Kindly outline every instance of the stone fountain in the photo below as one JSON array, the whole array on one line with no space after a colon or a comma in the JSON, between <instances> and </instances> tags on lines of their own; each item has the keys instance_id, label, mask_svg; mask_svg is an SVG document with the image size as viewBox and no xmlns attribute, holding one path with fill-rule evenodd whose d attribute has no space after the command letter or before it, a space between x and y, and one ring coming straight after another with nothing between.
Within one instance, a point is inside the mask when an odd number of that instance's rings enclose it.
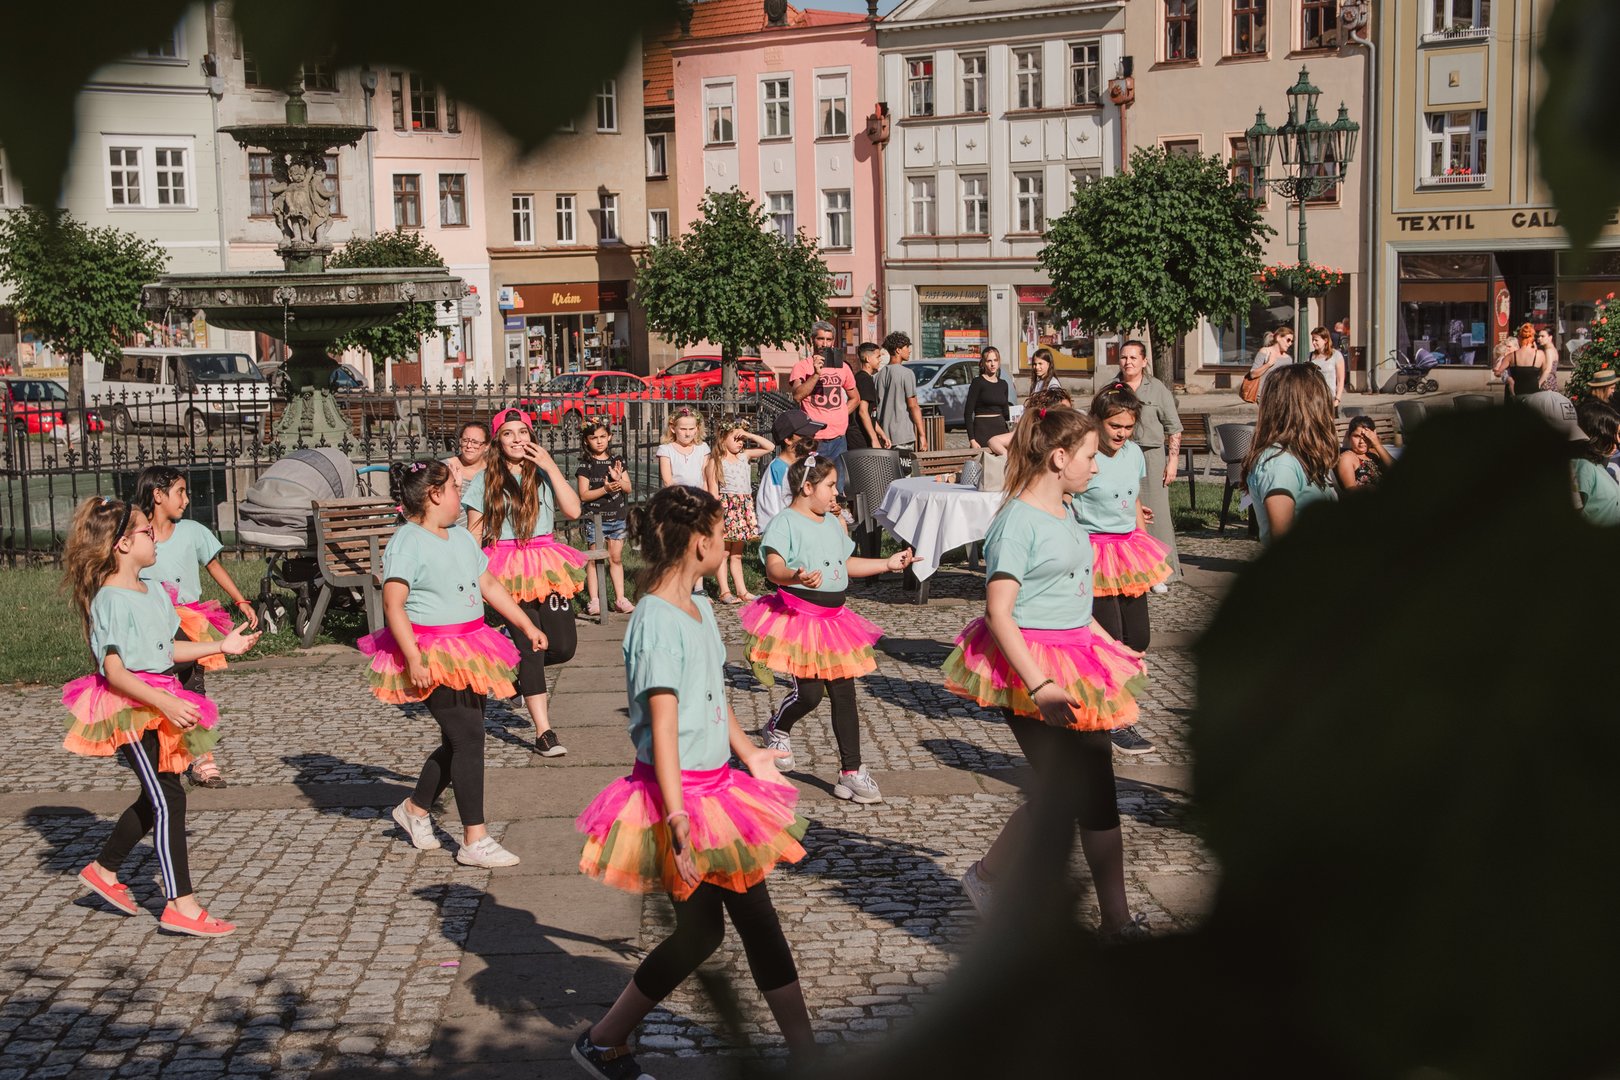
<instances>
[{"instance_id":1,"label":"stone fountain","mask_svg":"<svg viewBox=\"0 0 1620 1080\"><path fill-rule=\"evenodd\" d=\"M325 270L333 246L321 239L330 219L325 181L325 156L341 146L353 146L375 128L357 125L310 123L301 83L289 87L284 122L230 126L219 129L242 146L270 152L272 169L272 212L283 237L276 250L283 261L284 270L168 275L143 290L143 305L150 311L202 309L209 324L224 329L260 332L287 343L291 351L285 366L289 404L274 433L283 446L324 441L335 445L350 434L331 394L330 381L337 362L328 354L332 342L343 334L388 323L409 304L457 301L467 292L464 281L439 268Z\"/></svg>"}]
</instances>

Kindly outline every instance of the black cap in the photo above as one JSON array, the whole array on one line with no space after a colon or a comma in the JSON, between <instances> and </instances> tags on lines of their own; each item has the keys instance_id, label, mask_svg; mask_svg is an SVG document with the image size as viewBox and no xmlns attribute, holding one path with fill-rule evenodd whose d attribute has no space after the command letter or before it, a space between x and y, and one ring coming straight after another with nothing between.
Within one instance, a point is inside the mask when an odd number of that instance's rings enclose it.
<instances>
[{"instance_id":1,"label":"black cap","mask_svg":"<svg viewBox=\"0 0 1620 1080\"><path fill-rule=\"evenodd\" d=\"M773 422L772 429L773 442L781 443L794 434L806 437L813 438L827 425L810 418L803 409L793 409L778 414Z\"/></svg>"}]
</instances>

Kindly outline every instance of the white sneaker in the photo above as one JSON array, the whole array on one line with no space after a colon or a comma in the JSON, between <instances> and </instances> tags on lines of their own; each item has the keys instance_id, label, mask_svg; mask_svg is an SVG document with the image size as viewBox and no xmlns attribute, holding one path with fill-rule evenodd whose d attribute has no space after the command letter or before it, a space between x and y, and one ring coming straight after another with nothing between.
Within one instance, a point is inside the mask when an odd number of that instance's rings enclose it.
<instances>
[{"instance_id":1,"label":"white sneaker","mask_svg":"<svg viewBox=\"0 0 1620 1080\"><path fill-rule=\"evenodd\" d=\"M849 799L861 804L870 804L882 802L883 798L878 786L870 777L867 768L863 766L854 773L840 773L837 783L833 789L834 796L840 799Z\"/></svg>"},{"instance_id":2,"label":"white sneaker","mask_svg":"<svg viewBox=\"0 0 1620 1080\"><path fill-rule=\"evenodd\" d=\"M1161 582L1151 586L1151 592L1155 594L1162 595L1167 594L1169 590L1167 584Z\"/></svg>"},{"instance_id":3,"label":"white sneaker","mask_svg":"<svg viewBox=\"0 0 1620 1080\"><path fill-rule=\"evenodd\" d=\"M764 733L764 748L775 751L786 751L785 756L776 759L776 767L781 773L792 770L797 766L793 755L791 739L789 735L774 728L767 728Z\"/></svg>"},{"instance_id":4,"label":"white sneaker","mask_svg":"<svg viewBox=\"0 0 1620 1080\"><path fill-rule=\"evenodd\" d=\"M507 867L518 864L520 859L488 835L475 842L461 845L456 854L457 861L465 865L488 868Z\"/></svg>"},{"instance_id":5,"label":"white sneaker","mask_svg":"<svg viewBox=\"0 0 1620 1080\"><path fill-rule=\"evenodd\" d=\"M413 846L419 850L435 850L442 846L434 833L430 816L412 814L407 807L408 800L396 806L392 812L392 818L406 834Z\"/></svg>"},{"instance_id":6,"label":"white sneaker","mask_svg":"<svg viewBox=\"0 0 1620 1080\"><path fill-rule=\"evenodd\" d=\"M981 861L975 861L968 869L961 880L963 891L977 913L982 916L989 916L993 896L993 890L990 884L982 879L980 875Z\"/></svg>"}]
</instances>

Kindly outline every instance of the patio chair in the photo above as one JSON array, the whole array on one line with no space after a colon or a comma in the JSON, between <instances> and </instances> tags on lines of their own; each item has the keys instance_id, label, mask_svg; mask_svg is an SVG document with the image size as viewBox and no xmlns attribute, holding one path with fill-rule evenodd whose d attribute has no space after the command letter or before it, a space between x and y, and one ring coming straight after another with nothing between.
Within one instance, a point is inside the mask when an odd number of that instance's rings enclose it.
<instances>
[{"instance_id":1,"label":"patio chair","mask_svg":"<svg viewBox=\"0 0 1620 1080\"><path fill-rule=\"evenodd\" d=\"M1427 408L1423 403L1412 401L1397 401L1394 406L1401 434L1404 438L1427 418Z\"/></svg>"},{"instance_id":2,"label":"patio chair","mask_svg":"<svg viewBox=\"0 0 1620 1080\"><path fill-rule=\"evenodd\" d=\"M1499 399L1490 395L1482 394L1461 394L1454 400L1454 408L1458 410L1488 408L1497 403Z\"/></svg>"},{"instance_id":3,"label":"patio chair","mask_svg":"<svg viewBox=\"0 0 1620 1080\"><path fill-rule=\"evenodd\" d=\"M1226 467L1226 476L1218 531L1223 532L1228 522L1230 505L1233 493L1243 487L1242 464L1253 444L1255 430L1253 424L1223 424L1217 426L1216 431L1221 458Z\"/></svg>"},{"instance_id":4,"label":"patio chair","mask_svg":"<svg viewBox=\"0 0 1620 1080\"><path fill-rule=\"evenodd\" d=\"M904 476L899 450L856 449L846 451L843 460L847 475L845 490L855 524L852 534L863 557L877 557L879 530L875 515L890 484Z\"/></svg>"}]
</instances>

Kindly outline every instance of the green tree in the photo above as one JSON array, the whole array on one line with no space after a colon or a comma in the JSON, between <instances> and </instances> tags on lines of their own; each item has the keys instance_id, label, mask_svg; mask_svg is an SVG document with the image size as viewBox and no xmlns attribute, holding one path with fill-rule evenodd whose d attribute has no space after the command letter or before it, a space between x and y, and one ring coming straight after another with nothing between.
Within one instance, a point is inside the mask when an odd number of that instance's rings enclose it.
<instances>
[{"instance_id":1,"label":"green tree","mask_svg":"<svg viewBox=\"0 0 1620 1080\"><path fill-rule=\"evenodd\" d=\"M83 404L84 356L100 361L118 358L125 338L145 327L146 315L141 304L142 287L154 281L167 267L168 255L159 244L111 227L90 228L65 211L25 207L0 216L0 282L9 288L19 321L36 332L44 343L66 360L69 368L69 396L74 405Z\"/></svg>"},{"instance_id":2,"label":"green tree","mask_svg":"<svg viewBox=\"0 0 1620 1080\"><path fill-rule=\"evenodd\" d=\"M1565 393L1573 401L1579 401L1586 396L1591 378L1603 369L1620 368L1620 306L1615 303L1615 293L1611 292L1596 304L1590 324L1591 340L1574 359L1574 371L1565 387Z\"/></svg>"},{"instance_id":3,"label":"green tree","mask_svg":"<svg viewBox=\"0 0 1620 1080\"><path fill-rule=\"evenodd\" d=\"M1147 329L1155 355L1155 373L1167 379L1171 343L1192 330L1202 317L1216 321L1244 314L1261 295L1256 277L1262 266L1263 237L1274 232L1264 221L1247 185L1233 179L1218 158L1171 154L1159 149L1138 149L1131 155L1130 170L1077 187L1071 209L1051 223L1039 259L1052 278L1054 306L1076 318L1089 332L1104 334L1141 327Z\"/></svg>"},{"instance_id":4,"label":"green tree","mask_svg":"<svg viewBox=\"0 0 1620 1080\"><path fill-rule=\"evenodd\" d=\"M399 359L416 353L423 337L443 334L445 328L437 325L433 305L429 303L409 304L393 321L380 326L351 332L333 343L333 350L339 352L352 348L365 351L371 358L375 384L381 387L388 359ZM417 233L398 230L348 242L327 264L331 269L383 268L439 268L445 265L441 255Z\"/></svg>"},{"instance_id":5,"label":"green tree","mask_svg":"<svg viewBox=\"0 0 1620 1080\"><path fill-rule=\"evenodd\" d=\"M706 340L721 345L724 392L736 391L736 361L745 349L768 345L782 349L806 340L813 322L830 315L825 299L832 293L832 278L815 243L801 231L787 239L770 228L763 209L748 196L735 188L724 192L706 191L699 216L682 236L656 245L637 260L636 296L647 313L648 326L681 348Z\"/></svg>"}]
</instances>

